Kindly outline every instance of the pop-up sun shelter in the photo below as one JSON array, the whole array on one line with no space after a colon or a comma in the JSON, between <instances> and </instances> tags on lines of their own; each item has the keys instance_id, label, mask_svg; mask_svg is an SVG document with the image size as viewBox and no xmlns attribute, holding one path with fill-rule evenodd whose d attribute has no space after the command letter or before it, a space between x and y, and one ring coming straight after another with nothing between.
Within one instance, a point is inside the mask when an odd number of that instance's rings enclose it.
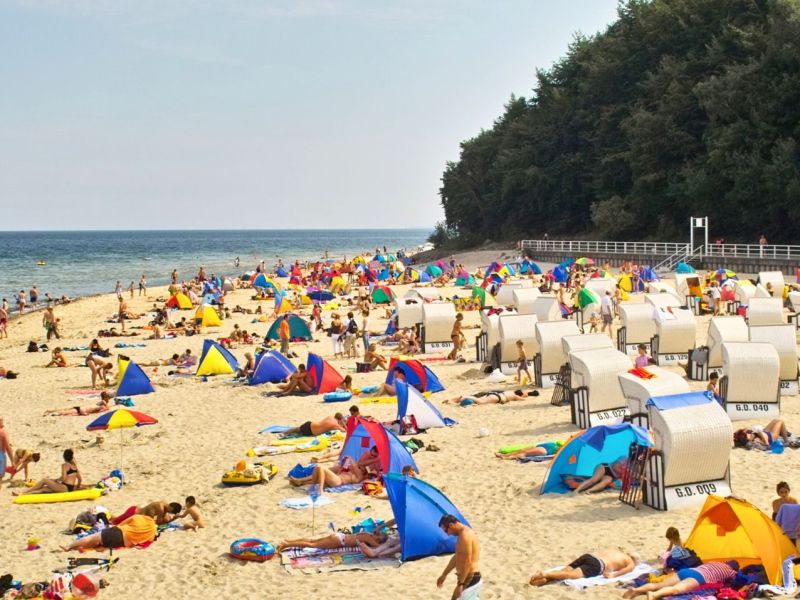
<instances>
[{"instance_id":1,"label":"pop-up sun shelter","mask_svg":"<svg viewBox=\"0 0 800 600\"><path fill-rule=\"evenodd\" d=\"M312 393L317 394L322 394L332 392L342 383L343 377L326 361L320 356L309 352L306 366L308 371L314 379L315 383Z\"/></svg>"},{"instance_id":2,"label":"pop-up sun shelter","mask_svg":"<svg viewBox=\"0 0 800 600\"><path fill-rule=\"evenodd\" d=\"M415 388L401 381L397 381L395 385L397 393L397 420L400 420L409 415L413 415L418 429L425 429L455 425L457 423L454 420L444 417L434 405L421 393Z\"/></svg>"},{"instance_id":3,"label":"pop-up sun shelter","mask_svg":"<svg viewBox=\"0 0 800 600\"><path fill-rule=\"evenodd\" d=\"M379 285L374 288L371 293L371 299L374 304L388 304L392 302L395 298L393 291L388 287Z\"/></svg>"},{"instance_id":4,"label":"pop-up sun shelter","mask_svg":"<svg viewBox=\"0 0 800 600\"><path fill-rule=\"evenodd\" d=\"M197 326L216 327L221 326L221 322L218 314L212 306L207 304L203 304L197 308L195 316L195 322Z\"/></svg>"},{"instance_id":5,"label":"pop-up sun shelter","mask_svg":"<svg viewBox=\"0 0 800 600\"><path fill-rule=\"evenodd\" d=\"M411 359L400 360L396 358L392 358L390 362L386 379L386 383L393 383L395 376L395 369L398 368L402 370L406 377L408 384L424 391L434 393L444 390L444 387L433 372L426 366L422 364L419 360Z\"/></svg>"},{"instance_id":6,"label":"pop-up sun shelter","mask_svg":"<svg viewBox=\"0 0 800 600\"><path fill-rule=\"evenodd\" d=\"M155 391L149 379L140 366L127 357L119 356L118 359L119 382L116 395L118 397L137 395L151 393Z\"/></svg>"},{"instance_id":7,"label":"pop-up sun shelter","mask_svg":"<svg viewBox=\"0 0 800 600\"><path fill-rule=\"evenodd\" d=\"M614 425L593 427L573 436L558 452L552 461L540 493L567 493L572 490L565 482L568 477L580 477L587 478L592 476L597 466L601 464L610 464L629 455L630 444L635 442L639 445L649 447L653 445L646 429L627 423L621 423Z\"/></svg>"},{"instance_id":8,"label":"pop-up sun shelter","mask_svg":"<svg viewBox=\"0 0 800 600\"><path fill-rule=\"evenodd\" d=\"M238 362L231 352L213 340L205 339L203 349L198 364L196 375L198 376L224 374L234 374L238 368Z\"/></svg>"},{"instance_id":9,"label":"pop-up sun shelter","mask_svg":"<svg viewBox=\"0 0 800 600\"><path fill-rule=\"evenodd\" d=\"M442 516L448 514L454 515L462 524L469 526L468 522L456 507L441 491L422 480L396 474L388 474L383 479L396 522L401 543L401 561L407 561L437 555L455 553L456 538L445 533L437 526Z\"/></svg>"},{"instance_id":10,"label":"pop-up sun shelter","mask_svg":"<svg viewBox=\"0 0 800 600\"><path fill-rule=\"evenodd\" d=\"M192 303L189 297L185 293L179 292L170 297L166 304L167 308L188 309L192 309Z\"/></svg>"},{"instance_id":11,"label":"pop-up sun shelter","mask_svg":"<svg viewBox=\"0 0 800 600\"><path fill-rule=\"evenodd\" d=\"M250 385L254 385L266 383L277 383L286 380L290 375L296 371L295 366L284 356L279 352L275 350L267 350L260 354L253 374L249 381Z\"/></svg>"},{"instance_id":12,"label":"pop-up sun shelter","mask_svg":"<svg viewBox=\"0 0 800 600\"><path fill-rule=\"evenodd\" d=\"M381 473L385 475L391 473L400 474L405 466L410 465L415 472L419 471L410 453L396 436L379 422L360 418L350 418L348 422L347 433L340 455L340 462L349 456L356 462L373 447L377 447L380 463Z\"/></svg>"},{"instance_id":13,"label":"pop-up sun shelter","mask_svg":"<svg viewBox=\"0 0 800 600\"><path fill-rule=\"evenodd\" d=\"M288 313L289 320L290 338L294 340L304 340L308 341L312 340L312 335L307 322L295 313ZM267 339L279 340L279 329L281 322L285 315L281 315L271 325L266 335Z\"/></svg>"},{"instance_id":14,"label":"pop-up sun shelter","mask_svg":"<svg viewBox=\"0 0 800 600\"><path fill-rule=\"evenodd\" d=\"M749 565L758 564L762 565L770 584L780 586L789 583L783 581L782 569L783 561L790 555L795 553L794 545L775 522L753 505L746 501L732 497L724 498L714 495L709 495L685 544L699 555L704 562L736 560L741 568Z\"/></svg>"}]
</instances>

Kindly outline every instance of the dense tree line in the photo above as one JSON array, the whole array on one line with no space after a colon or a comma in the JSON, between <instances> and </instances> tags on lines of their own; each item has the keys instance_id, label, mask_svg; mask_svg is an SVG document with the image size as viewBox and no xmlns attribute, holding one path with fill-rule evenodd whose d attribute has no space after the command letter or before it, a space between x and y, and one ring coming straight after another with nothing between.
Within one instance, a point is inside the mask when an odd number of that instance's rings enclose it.
<instances>
[{"instance_id":1,"label":"dense tree line","mask_svg":"<svg viewBox=\"0 0 800 600\"><path fill-rule=\"evenodd\" d=\"M459 161L446 164L440 192L446 220L438 225L433 237L438 243L450 238L465 245L490 239L533 236L570 237L598 236L602 239L686 239L689 216L710 216L713 237L754 243L763 231L771 242L798 241L800 229L800 5L797 0L631 0L620 3L617 20L605 31L592 37L576 36L565 57L547 70L538 71L532 98L511 98L493 127L462 143Z\"/></svg>"}]
</instances>

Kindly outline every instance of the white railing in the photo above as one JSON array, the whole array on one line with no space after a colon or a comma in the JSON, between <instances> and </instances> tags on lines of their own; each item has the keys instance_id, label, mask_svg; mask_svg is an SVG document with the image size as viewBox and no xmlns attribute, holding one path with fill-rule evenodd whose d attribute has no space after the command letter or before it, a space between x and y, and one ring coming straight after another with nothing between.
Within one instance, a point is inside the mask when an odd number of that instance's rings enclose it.
<instances>
[{"instance_id":1,"label":"white railing","mask_svg":"<svg viewBox=\"0 0 800 600\"><path fill-rule=\"evenodd\" d=\"M642 254L669 257L681 254L696 254L697 247L693 253L687 243L658 242L628 242L565 240L521 240L520 245L521 249L536 252L563 252L575 257L599 255L630 254ZM702 257L784 259L800 261L800 245L719 244L710 244L704 248L699 246L702 250Z\"/></svg>"},{"instance_id":2,"label":"white railing","mask_svg":"<svg viewBox=\"0 0 800 600\"><path fill-rule=\"evenodd\" d=\"M657 242L629 242L562 240L521 240L521 250L557 252L564 252L572 254L577 257L585 255L590 257L594 254L644 254L668 256L689 251L689 244L683 243Z\"/></svg>"},{"instance_id":3,"label":"white railing","mask_svg":"<svg viewBox=\"0 0 800 600\"><path fill-rule=\"evenodd\" d=\"M736 258L757 258L780 259L800 259L800 245L766 245L762 246L757 244L709 244L705 249L704 256L713 257Z\"/></svg>"}]
</instances>

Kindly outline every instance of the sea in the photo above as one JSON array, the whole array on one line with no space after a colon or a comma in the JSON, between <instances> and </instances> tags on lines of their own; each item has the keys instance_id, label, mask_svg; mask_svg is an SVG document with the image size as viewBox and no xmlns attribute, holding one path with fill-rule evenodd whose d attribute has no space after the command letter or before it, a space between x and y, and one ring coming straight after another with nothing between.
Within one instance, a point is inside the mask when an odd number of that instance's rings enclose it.
<instances>
[{"instance_id":1,"label":"sea","mask_svg":"<svg viewBox=\"0 0 800 600\"><path fill-rule=\"evenodd\" d=\"M398 250L413 251L426 242L430 229L379 229L285 230L60 231L0 232L0 294L14 307L14 295L24 288L26 292L35 285L42 300L47 292L55 299L67 294L70 298L113 292L119 279L126 290L132 281L137 288L141 276L145 275L148 286L169 284L172 269L177 269L180 280L194 277L202 265L207 273L237 275L254 270L262 259L270 270L280 256L285 263L325 258L350 259L359 254ZM239 268L234 265L238 256Z\"/></svg>"}]
</instances>

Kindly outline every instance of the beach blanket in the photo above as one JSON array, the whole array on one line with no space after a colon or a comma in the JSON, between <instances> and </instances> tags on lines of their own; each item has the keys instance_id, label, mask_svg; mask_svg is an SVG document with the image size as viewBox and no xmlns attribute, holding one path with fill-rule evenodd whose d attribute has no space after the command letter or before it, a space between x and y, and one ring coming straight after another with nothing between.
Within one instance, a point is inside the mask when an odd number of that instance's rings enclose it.
<instances>
[{"instance_id":1,"label":"beach blanket","mask_svg":"<svg viewBox=\"0 0 800 600\"><path fill-rule=\"evenodd\" d=\"M298 572L306 574L311 574L355 570L372 570L384 568L395 568L400 566L400 560L393 557L372 559L361 554L358 548L341 548L334 550L299 549L290 549L281 553L281 563L289 573ZM316 552L308 552L308 550L316 550Z\"/></svg>"},{"instance_id":2,"label":"beach blanket","mask_svg":"<svg viewBox=\"0 0 800 600\"><path fill-rule=\"evenodd\" d=\"M397 397L384 396L382 397L360 397L358 402L365 404L393 404L397 403Z\"/></svg>"},{"instance_id":3,"label":"beach blanket","mask_svg":"<svg viewBox=\"0 0 800 600\"><path fill-rule=\"evenodd\" d=\"M595 586L611 584L612 583L630 581L641 575L653 572L657 570L645 563L639 563L630 573L617 577L609 578L602 576L565 580L562 583L580 590ZM564 567L558 567L551 570L557 570Z\"/></svg>"},{"instance_id":4,"label":"beach blanket","mask_svg":"<svg viewBox=\"0 0 800 600\"><path fill-rule=\"evenodd\" d=\"M335 501L326 496L319 496L313 501L311 496L305 496L303 497L289 498L281 500L279 504L288 508L296 510L306 509L314 507L315 508L331 504Z\"/></svg>"},{"instance_id":5,"label":"beach blanket","mask_svg":"<svg viewBox=\"0 0 800 600\"><path fill-rule=\"evenodd\" d=\"M101 394L101 390L89 389L74 389L70 390L65 390L66 393L72 395L78 395L95 396L99 397Z\"/></svg>"},{"instance_id":6,"label":"beach blanket","mask_svg":"<svg viewBox=\"0 0 800 600\"><path fill-rule=\"evenodd\" d=\"M131 348L146 347L146 344L141 343L139 344L130 344L122 342L119 342L114 345L115 348Z\"/></svg>"},{"instance_id":7,"label":"beach blanket","mask_svg":"<svg viewBox=\"0 0 800 600\"><path fill-rule=\"evenodd\" d=\"M259 433L273 433L277 434L284 433L292 429L292 426L282 425L271 425L259 431Z\"/></svg>"}]
</instances>

